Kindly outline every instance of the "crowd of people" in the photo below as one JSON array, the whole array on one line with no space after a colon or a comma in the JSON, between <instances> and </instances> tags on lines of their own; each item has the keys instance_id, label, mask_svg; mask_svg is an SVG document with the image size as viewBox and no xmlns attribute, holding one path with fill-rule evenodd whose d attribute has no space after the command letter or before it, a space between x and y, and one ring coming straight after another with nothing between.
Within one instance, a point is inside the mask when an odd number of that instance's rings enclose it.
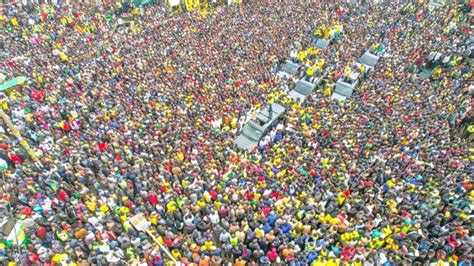
<instances>
[{"instance_id":1,"label":"crowd of people","mask_svg":"<svg viewBox=\"0 0 474 266\"><path fill-rule=\"evenodd\" d=\"M21 224L22 238L0 235L0 262L24 265L164 265L172 261L159 246L167 248L174 260L187 265L280 265L337 265L341 263L360 265L441 264L472 265L473 227L473 145L456 132L456 125L471 116L471 61L461 48L471 36L469 3L457 3L434 9L422 1L405 5L392 0L377 4L366 1L356 3L297 1L267 4L262 1L248 1L241 5L214 7L210 13L184 12L175 15L159 3L146 8L142 14L119 13L115 7L83 4L25 7L11 5L1 8L0 75L2 82L25 76L26 82L0 92L2 109L10 118L22 137L15 137L4 118L0 132L0 156L6 163L0 193L2 216ZM243 124L271 99L287 107L283 120L250 152L239 150L233 142ZM293 60L303 65L302 78L313 65L326 74L326 81L302 104L294 103L286 97L295 80L279 78L272 70L294 54ZM381 62L363 76L353 96L342 102L331 100L331 86L338 77L352 70L364 72L356 62L364 51L384 46ZM453 55L435 79L427 79L410 70L433 51ZM156 238L135 228L129 220L139 213L147 219ZM337 27L337 35L327 49L319 50L313 47L315 38L327 38L326 30ZM310 51L301 58L296 57L302 51Z\"/></svg>"}]
</instances>

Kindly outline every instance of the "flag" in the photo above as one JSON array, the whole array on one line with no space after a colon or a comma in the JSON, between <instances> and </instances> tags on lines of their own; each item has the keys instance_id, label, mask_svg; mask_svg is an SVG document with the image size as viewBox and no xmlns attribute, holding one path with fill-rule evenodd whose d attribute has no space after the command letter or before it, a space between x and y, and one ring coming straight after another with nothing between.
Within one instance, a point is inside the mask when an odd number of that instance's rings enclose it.
<instances>
[{"instance_id":1,"label":"flag","mask_svg":"<svg viewBox=\"0 0 474 266\"><path fill-rule=\"evenodd\" d=\"M64 61L68 61L69 59L69 57L63 52L59 52L58 54L61 60Z\"/></svg>"},{"instance_id":2,"label":"flag","mask_svg":"<svg viewBox=\"0 0 474 266\"><path fill-rule=\"evenodd\" d=\"M306 51L302 51L297 54L297 59L302 60L300 61L305 61L303 60L307 57L307 53Z\"/></svg>"},{"instance_id":3,"label":"flag","mask_svg":"<svg viewBox=\"0 0 474 266\"><path fill-rule=\"evenodd\" d=\"M1 85L0 86L0 91L3 91L11 87L18 86L16 85L21 85L25 83L26 79L25 77L16 77L6 82Z\"/></svg>"},{"instance_id":4,"label":"flag","mask_svg":"<svg viewBox=\"0 0 474 266\"><path fill-rule=\"evenodd\" d=\"M7 244L9 241L12 245L17 244L24 246L26 246L27 245L29 240L24 231L21 223L16 223L14 227L9 234L6 240Z\"/></svg>"},{"instance_id":5,"label":"flag","mask_svg":"<svg viewBox=\"0 0 474 266\"><path fill-rule=\"evenodd\" d=\"M10 20L12 25L15 27L18 26L18 22L16 18L11 18Z\"/></svg>"}]
</instances>

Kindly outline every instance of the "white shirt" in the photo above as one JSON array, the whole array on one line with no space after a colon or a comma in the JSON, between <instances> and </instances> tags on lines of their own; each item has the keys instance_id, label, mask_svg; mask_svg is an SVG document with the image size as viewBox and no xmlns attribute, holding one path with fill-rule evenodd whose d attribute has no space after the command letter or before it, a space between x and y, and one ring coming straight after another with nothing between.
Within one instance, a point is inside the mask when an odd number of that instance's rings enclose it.
<instances>
[{"instance_id":1,"label":"white shirt","mask_svg":"<svg viewBox=\"0 0 474 266\"><path fill-rule=\"evenodd\" d=\"M219 223L220 219L218 214L215 210L214 213L210 214L209 217L212 223L215 224Z\"/></svg>"}]
</instances>

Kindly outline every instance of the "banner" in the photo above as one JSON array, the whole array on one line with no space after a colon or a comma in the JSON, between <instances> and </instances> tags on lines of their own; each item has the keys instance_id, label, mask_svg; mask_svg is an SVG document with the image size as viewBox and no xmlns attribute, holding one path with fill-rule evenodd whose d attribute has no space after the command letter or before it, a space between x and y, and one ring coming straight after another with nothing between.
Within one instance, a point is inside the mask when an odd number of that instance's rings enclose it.
<instances>
[{"instance_id":1,"label":"banner","mask_svg":"<svg viewBox=\"0 0 474 266\"><path fill-rule=\"evenodd\" d=\"M7 90L7 89L15 86L25 84L23 83L27 80L26 79L25 77L16 77L6 82L1 85L0 86L0 91L2 91Z\"/></svg>"},{"instance_id":2,"label":"banner","mask_svg":"<svg viewBox=\"0 0 474 266\"><path fill-rule=\"evenodd\" d=\"M23 227L21 223L17 222L9 233L7 237L5 242L10 244L11 245L17 245L26 246L28 242L28 239L23 229ZM9 245L7 244L3 243L6 245Z\"/></svg>"},{"instance_id":3,"label":"banner","mask_svg":"<svg viewBox=\"0 0 474 266\"><path fill-rule=\"evenodd\" d=\"M135 0L133 1L136 8L137 7L146 7L150 6L150 5L155 3L155 0ZM179 0L171 0L168 2L178 2L179 5ZM170 4L171 6L171 3Z\"/></svg>"}]
</instances>

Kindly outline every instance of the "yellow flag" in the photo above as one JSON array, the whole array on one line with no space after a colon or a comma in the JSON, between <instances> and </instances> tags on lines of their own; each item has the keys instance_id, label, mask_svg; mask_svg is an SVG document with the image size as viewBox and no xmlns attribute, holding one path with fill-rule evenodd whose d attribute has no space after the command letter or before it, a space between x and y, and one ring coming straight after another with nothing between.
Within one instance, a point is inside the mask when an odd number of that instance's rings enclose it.
<instances>
[{"instance_id":1,"label":"yellow flag","mask_svg":"<svg viewBox=\"0 0 474 266\"><path fill-rule=\"evenodd\" d=\"M61 60L64 61L68 61L69 59L69 57L63 52L59 52L59 54L58 54Z\"/></svg>"},{"instance_id":2,"label":"yellow flag","mask_svg":"<svg viewBox=\"0 0 474 266\"><path fill-rule=\"evenodd\" d=\"M192 0L185 0L186 7L188 11L190 11L194 10L194 4L193 6L194 2L193 4L194 1Z\"/></svg>"},{"instance_id":3,"label":"yellow flag","mask_svg":"<svg viewBox=\"0 0 474 266\"><path fill-rule=\"evenodd\" d=\"M322 69L325 63L324 59L320 59L319 61L318 59L318 68L321 69Z\"/></svg>"},{"instance_id":4,"label":"yellow flag","mask_svg":"<svg viewBox=\"0 0 474 266\"><path fill-rule=\"evenodd\" d=\"M18 27L18 22L16 18L11 18L10 20L12 25L16 27L17 25Z\"/></svg>"},{"instance_id":5,"label":"yellow flag","mask_svg":"<svg viewBox=\"0 0 474 266\"><path fill-rule=\"evenodd\" d=\"M306 51L302 51L297 54L297 59L301 60L302 61L306 58L307 54Z\"/></svg>"},{"instance_id":6,"label":"yellow flag","mask_svg":"<svg viewBox=\"0 0 474 266\"><path fill-rule=\"evenodd\" d=\"M140 14L140 10L138 8L134 8L136 9L133 9L131 13L134 15L136 15Z\"/></svg>"}]
</instances>

